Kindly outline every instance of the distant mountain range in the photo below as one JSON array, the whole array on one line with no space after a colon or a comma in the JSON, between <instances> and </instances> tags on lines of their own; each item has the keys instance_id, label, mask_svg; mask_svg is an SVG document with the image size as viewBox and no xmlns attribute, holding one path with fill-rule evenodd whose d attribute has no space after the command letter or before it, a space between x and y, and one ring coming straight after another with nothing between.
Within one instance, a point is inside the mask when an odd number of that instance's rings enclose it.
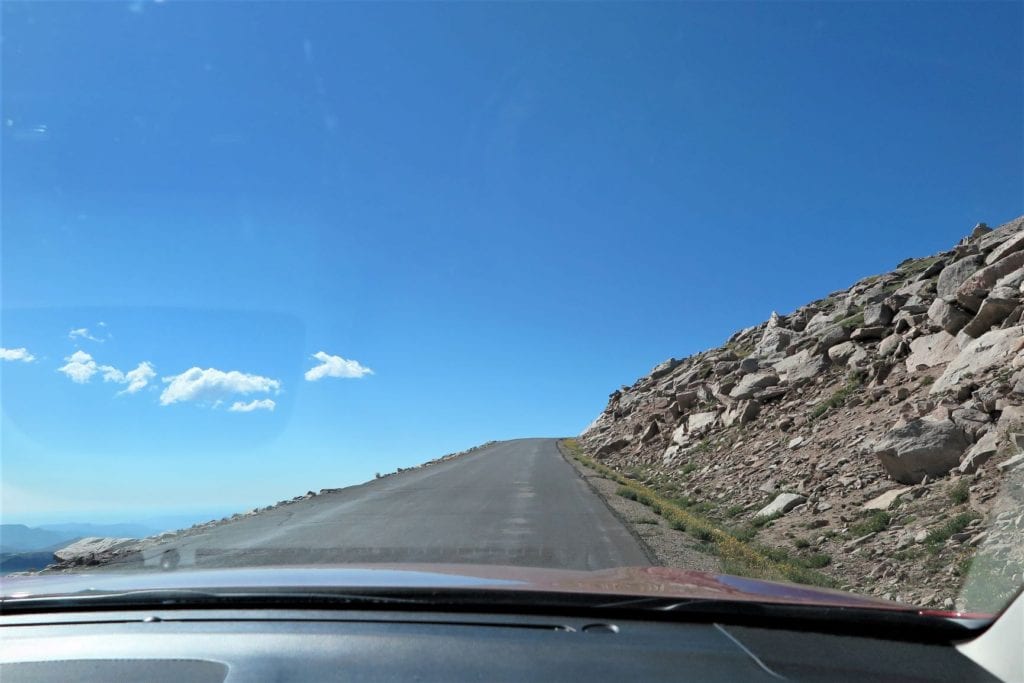
<instances>
[{"instance_id":1,"label":"distant mountain range","mask_svg":"<svg viewBox=\"0 0 1024 683\"><path fill-rule=\"evenodd\" d=\"M159 530L145 525L128 523L118 524L62 523L31 527L20 524L0 524L0 575L16 571L25 571L43 568L53 562L53 552L62 548L81 538L93 536L108 537L141 538L159 533Z\"/></svg>"},{"instance_id":2,"label":"distant mountain range","mask_svg":"<svg viewBox=\"0 0 1024 683\"><path fill-rule=\"evenodd\" d=\"M158 533L157 529L137 524L115 524L64 523L31 527L19 524L0 524L0 554L55 550L83 537L94 536L141 538Z\"/></svg>"},{"instance_id":3,"label":"distant mountain range","mask_svg":"<svg viewBox=\"0 0 1024 683\"><path fill-rule=\"evenodd\" d=\"M29 526L22 524L0 524L0 575L12 572L41 569L54 562L53 552L67 546L79 539L88 537L144 538L164 532L186 528L197 523L219 518L225 514L224 510L211 509L190 514L176 514L147 518L139 522L101 524L80 522L70 522Z\"/></svg>"}]
</instances>

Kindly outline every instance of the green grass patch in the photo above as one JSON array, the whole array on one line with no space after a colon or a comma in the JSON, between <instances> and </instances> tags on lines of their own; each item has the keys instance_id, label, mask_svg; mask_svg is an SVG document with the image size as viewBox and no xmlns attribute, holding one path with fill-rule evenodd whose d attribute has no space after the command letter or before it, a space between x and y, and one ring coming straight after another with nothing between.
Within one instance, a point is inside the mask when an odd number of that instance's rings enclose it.
<instances>
[{"instance_id":1,"label":"green grass patch","mask_svg":"<svg viewBox=\"0 0 1024 683\"><path fill-rule=\"evenodd\" d=\"M927 536L925 540L925 545L931 553L936 553L940 551L944 543L955 534L962 532L973 520L982 518L979 512L971 511L960 513L949 519L942 525L932 530Z\"/></svg>"},{"instance_id":2,"label":"green grass patch","mask_svg":"<svg viewBox=\"0 0 1024 683\"><path fill-rule=\"evenodd\" d=\"M725 531L739 541L744 542L751 542L757 535L760 530L752 525L748 524L737 527L726 527Z\"/></svg>"},{"instance_id":3,"label":"green grass patch","mask_svg":"<svg viewBox=\"0 0 1024 683\"><path fill-rule=\"evenodd\" d=\"M734 505L727 508L724 512L724 516L728 518L733 518L738 516L744 512L745 507L741 505Z\"/></svg>"},{"instance_id":4,"label":"green grass patch","mask_svg":"<svg viewBox=\"0 0 1024 683\"><path fill-rule=\"evenodd\" d=\"M714 504L708 501L695 501L697 502L692 502L687 506L688 510L694 513L701 514L712 513L717 508Z\"/></svg>"},{"instance_id":5,"label":"green grass patch","mask_svg":"<svg viewBox=\"0 0 1024 683\"><path fill-rule=\"evenodd\" d=\"M753 344L749 343L743 344L733 342L726 345L725 349L732 351L738 358L742 359L748 357L753 352L754 348Z\"/></svg>"},{"instance_id":6,"label":"green grass patch","mask_svg":"<svg viewBox=\"0 0 1024 683\"><path fill-rule=\"evenodd\" d=\"M892 517L887 511L881 510L873 510L863 520L850 526L850 535L854 538L858 538L873 533L877 533L886 529L892 521Z\"/></svg>"},{"instance_id":7,"label":"green grass patch","mask_svg":"<svg viewBox=\"0 0 1024 683\"><path fill-rule=\"evenodd\" d=\"M825 553L810 553L800 557L801 563L808 568L811 569L823 568L831 563L831 557Z\"/></svg>"},{"instance_id":8,"label":"green grass patch","mask_svg":"<svg viewBox=\"0 0 1024 683\"><path fill-rule=\"evenodd\" d=\"M939 260L940 257L934 256L915 259L911 259L898 266L897 270L908 277L922 273Z\"/></svg>"},{"instance_id":9,"label":"green grass patch","mask_svg":"<svg viewBox=\"0 0 1024 683\"><path fill-rule=\"evenodd\" d=\"M820 586L837 587L837 582L808 566L821 560L812 561L807 558L791 557L785 554L772 557L772 550L749 543L751 532L731 532L694 511L695 504L689 508L662 497L651 489L588 457L575 439L566 439L560 443L568 454L582 464L619 485L618 493L624 497L629 497L649 506L657 506L661 516L675 529L684 530L699 541L702 547L719 558L724 571L737 575L770 580L779 580Z\"/></svg>"},{"instance_id":10,"label":"green grass patch","mask_svg":"<svg viewBox=\"0 0 1024 683\"><path fill-rule=\"evenodd\" d=\"M778 513L771 515L763 515L754 517L751 523L752 526L759 529L767 526L783 515Z\"/></svg>"},{"instance_id":11,"label":"green grass patch","mask_svg":"<svg viewBox=\"0 0 1024 683\"><path fill-rule=\"evenodd\" d=\"M948 490L948 495L951 501L955 504L962 504L968 502L970 495L968 480L962 479Z\"/></svg>"},{"instance_id":12,"label":"green grass patch","mask_svg":"<svg viewBox=\"0 0 1024 683\"><path fill-rule=\"evenodd\" d=\"M843 327L853 329L864 326L864 315L863 310L859 310L849 316L839 321L838 324Z\"/></svg>"},{"instance_id":13,"label":"green grass patch","mask_svg":"<svg viewBox=\"0 0 1024 683\"><path fill-rule=\"evenodd\" d=\"M854 372L849 375L844 385L833 393L829 398L814 406L809 415L809 419L813 421L818 419L831 410L839 408L845 405L848 399L856 394L862 386L867 376L860 372Z\"/></svg>"},{"instance_id":14,"label":"green grass patch","mask_svg":"<svg viewBox=\"0 0 1024 683\"><path fill-rule=\"evenodd\" d=\"M637 494L634 490L626 486L619 486L616 492L616 494L624 498L636 501L638 499Z\"/></svg>"}]
</instances>

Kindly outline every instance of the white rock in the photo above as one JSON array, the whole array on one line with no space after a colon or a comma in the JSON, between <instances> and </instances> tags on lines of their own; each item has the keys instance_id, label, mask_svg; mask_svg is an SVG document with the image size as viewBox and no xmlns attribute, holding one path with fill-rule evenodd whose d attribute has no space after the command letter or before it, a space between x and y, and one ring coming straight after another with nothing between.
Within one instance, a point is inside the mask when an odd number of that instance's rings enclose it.
<instances>
[{"instance_id":1,"label":"white rock","mask_svg":"<svg viewBox=\"0 0 1024 683\"><path fill-rule=\"evenodd\" d=\"M963 457L958 469L962 474L972 474L976 471L997 453L998 439L997 430L989 430L971 447Z\"/></svg>"},{"instance_id":2,"label":"white rock","mask_svg":"<svg viewBox=\"0 0 1024 683\"><path fill-rule=\"evenodd\" d=\"M687 421L685 421L677 427L672 433L671 440L672 438L673 443L681 445L686 443L688 441L687 428Z\"/></svg>"},{"instance_id":3,"label":"white rock","mask_svg":"<svg viewBox=\"0 0 1024 683\"><path fill-rule=\"evenodd\" d=\"M997 465L997 468L1002 472L1008 471L1024 464L1024 453L1021 453Z\"/></svg>"},{"instance_id":4,"label":"white rock","mask_svg":"<svg viewBox=\"0 0 1024 683\"><path fill-rule=\"evenodd\" d=\"M827 354L831 361L838 364L845 364L857 351L860 347L852 341L847 341L835 345L829 348Z\"/></svg>"},{"instance_id":5,"label":"white rock","mask_svg":"<svg viewBox=\"0 0 1024 683\"><path fill-rule=\"evenodd\" d=\"M914 372L950 362L956 358L960 352L956 342L956 338L947 332L941 331L935 334L919 337L910 343L911 353L905 360L908 372Z\"/></svg>"},{"instance_id":6,"label":"white rock","mask_svg":"<svg viewBox=\"0 0 1024 683\"><path fill-rule=\"evenodd\" d=\"M712 427L718 421L718 413L714 412L703 412L690 415L687 420L687 431L690 433L698 434Z\"/></svg>"},{"instance_id":7,"label":"white rock","mask_svg":"<svg viewBox=\"0 0 1024 683\"><path fill-rule=\"evenodd\" d=\"M736 399L749 399L759 390L779 383L779 377L775 374L769 372L746 374L740 381L729 393L730 397Z\"/></svg>"},{"instance_id":8,"label":"white rock","mask_svg":"<svg viewBox=\"0 0 1024 683\"><path fill-rule=\"evenodd\" d=\"M866 510L886 510L902 495L910 491L913 487L904 487L890 490L874 498L862 506Z\"/></svg>"},{"instance_id":9,"label":"white rock","mask_svg":"<svg viewBox=\"0 0 1024 683\"><path fill-rule=\"evenodd\" d=\"M1004 242L987 256L985 262L989 265L993 264L1013 253L1024 250L1024 230L1018 234L1011 237Z\"/></svg>"},{"instance_id":10,"label":"white rock","mask_svg":"<svg viewBox=\"0 0 1024 683\"><path fill-rule=\"evenodd\" d=\"M773 368L778 373L781 380L790 383L797 383L812 379L826 370L829 365L824 355L812 353L812 349L805 349L774 364Z\"/></svg>"},{"instance_id":11,"label":"white rock","mask_svg":"<svg viewBox=\"0 0 1024 683\"><path fill-rule=\"evenodd\" d=\"M1004 329L993 330L966 344L962 351L949 364L943 373L932 386L930 393L936 394L955 389L970 374L976 375L993 367L1007 367L1024 345L1024 326L1016 326Z\"/></svg>"},{"instance_id":12,"label":"white rock","mask_svg":"<svg viewBox=\"0 0 1024 683\"><path fill-rule=\"evenodd\" d=\"M806 498L802 495L791 493L781 493L771 503L755 513L754 517L770 517L786 513L796 506L805 502Z\"/></svg>"},{"instance_id":13,"label":"white rock","mask_svg":"<svg viewBox=\"0 0 1024 683\"><path fill-rule=\"evenodd\" d=\"M136 539L126 538L86 537L54 552L54 557L58 560L64 562L71 562L80 558L85 558L110 551L122 546L135 542Z\"/></svg>"}]
</instances>

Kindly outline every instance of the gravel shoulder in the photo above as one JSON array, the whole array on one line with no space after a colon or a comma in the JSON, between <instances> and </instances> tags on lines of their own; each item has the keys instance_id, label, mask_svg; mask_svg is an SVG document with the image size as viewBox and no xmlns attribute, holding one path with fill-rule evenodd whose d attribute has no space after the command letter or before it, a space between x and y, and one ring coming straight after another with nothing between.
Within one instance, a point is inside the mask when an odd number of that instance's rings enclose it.
<instances>
[{"instance_id":1,"label":"gravel shoulder","mask_svg":"<svg viewBox=\"0 0 1024 683\"><path fill-rule=\"evenodd\" d=\"M624 498L616 494L619 485L566 454L561 445L558 445L563 457L621 521L632 534L638 538L651 560L652 564L690 570L721 573L721 566L718 558L700 550L696 540L684 532L673 529L663 517L655 514L646 506L636 501Z\"/></svg>"}]
</instances>

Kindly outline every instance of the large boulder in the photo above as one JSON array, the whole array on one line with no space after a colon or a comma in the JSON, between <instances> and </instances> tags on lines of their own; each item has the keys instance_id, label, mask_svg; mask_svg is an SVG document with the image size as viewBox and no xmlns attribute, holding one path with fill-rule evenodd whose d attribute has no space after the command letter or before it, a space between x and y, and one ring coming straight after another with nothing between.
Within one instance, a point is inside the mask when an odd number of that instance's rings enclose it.
<instances>
[{"instance_id":1,"label":"large boulder","mask_svg":"<svg viewBox=\"0 0 1024 683\"><path fill-rule=\"evenodd\" d=\"M972 255L954 262L945 267L940 273L937 283L937 296L949 300L955 298L957 290L961 284L982 267L983 262L981 257L977 255Z\"/></svg>"},{"instance_id":2,"label":"large boulder","mask_svg":"<svg viewBox=\"0 0 1024 683\"><path fill-rule=\"evenodd\" d=\"M888 326L892 321L894 312L891 307L884 303L874 303L866 306L864 310L864 325L869 327L876 326Z\"/></svg>"},{"instance_id":3,"label":"large boulder","mask_svg":"<svg viewBox=\"0 0 1024 683\"><path fill-rule=\"evenodd\" d=\"M857 341L865 342L867 341L880 340L885 336L887 331L885 327L879 326L875 326L873 327L861 327L854 330L851 334L851 339Z\"/></svg>"},{"instance_id":4,"label":"large boulder","mask_svg":"<svg viewBox=\"0 0 1024 683\"><path fill-rule=\"evenodd\" d=\"M903 342L903 338L897 334L890 334L881 341L877 348L877 353L884 358L894 354Z\"/></svg>"},{"instance_id":5,"label":"large boulder","mask_svg":"<svg viewBox=\"0 0 1024 683\"><path fill-rule=\"evenodd\" d=\"M996 286L982 302L975 317L962 329L964 333L975 338L988 331L993 327L1003 322L1021 303L1020 294L1018 290L1003 286Z\"/></svg>"},{"instance_id":6,"label":"large boulder","mask_svg":"<svg viewBox=\"0 0 1024 683\"><path fill-rule=\"evenodd\" d=\"M67 564L91 564L96 563L115 552L137 542L136 539L126 538L92 537L86 537L54 552L54 557L57 561Z\"/></svg>"},{"instance_id":7,"label":"large boulder","mask_svg":"<svg viewBox=\"0 0 1024 683\"><path fill-rule=\"evenodd\" d=\"M823 350L827 350L836 345L845 342L849 340L851 330L845 326L837 325L833 325L823 330L818 338L819 344Z\"/></svg>"},{"instance_id":8,"label":"large boulder","mask_svg":"<svg viewBox=\"0 0 1024 683\"><path fill-rule=\"evenodd\" d=\"M1024 215L998 227L994 230L978 239L976 246L983 253L990 253L1006 242L1011 239L1024 230Z\"/></svg>"},{"instance_id":9,"label":"large boulder","mask_svg":"<svg viewBox=\"0 0 1024 683\"><path fill-rule=\"evenodd\" d=\"M732 399L742 400L751 398L761 389L778 384L780 380L776 374L769 372L746 374L739 382L728 394Z\"/></svg>"},{"instance_id":10,"label":"large boulder","mask_svg":"<svg viewBox=\"0 0 1024 683\"><path fill-rule=\"evenodd\" d=\"M930 393L936 394L956 389L965 379L995 367L1010 367L1010 363L1024 346L1024 326L1016 326L1004 329L993 330L966 344L956 357L948 365L943 373L932 386Z\"/></svg>"},{"instance_id":11,"label":"large boulder","mask_svg":"<svg viewBox=\"0 0 1024 683\"><path fill-rule=\"evenodd\" d=\"M986 264L993 264L1003 259L1012 254L1019 252L1024 251L1024 230L1012 236L988 254L985 260Z\"/></svg>"},{"instance_id":12,"label":"large boulder","mask_svg":"<svg viewBox=\"0 0 1024 683\"><path fill-rule=\"evenodd\" d=\"M786 349L793 340L795 333L781 327L777 316L773 314L773 318L769 322L764 331L761 338L755 347L754 354L761 357L769 357Z\"/></svg>"},{"instance_id":13,"label":"large boulder","mask_svg":"<svg viewBox=\"0 0 1024 683\"><path fill-rule=\"evenodd\" d=\"M657 380L669 374L673 370L680 365L682 361L674 358L671 358L659 364L651 371L650 376L651 380Z\"/></svg>"},{"instance_id":14,"label":"large boulder","mask_svg":"<svg viewBox=\"0 0 1024 683\"><path fill-rule=\"evenodd\" d=\"M978 311L984 299L995 286L997 282L1024 266L1024 250L1012 254L974 273L961 284L956 291L956 301L964 308L974 312Z\"/></svg>"},{"instance_id":15,"label":"large boulder","mask_svg":"<svg viewBox=\"0 0 1024 683\"><path fill-rule=\"evenodd\" d=\"M943 331L930 335L922 336L910 342L911 353L906 360L907 370L911 372L923 370L950 362L956 358L960 351L955 338L949 333Z\"/></svg>"},{"instance_id":16,"label":"large boulder","mask_svg":"<svg viewBox=\"0 0 1024 683\"><path fill-rule=\"evenodd\" d=\"M833 326L837 318L836 313L818 312L810 318L804 329L804 334L814 336Z\"/></svg>"},{"instance_id":17,"label":"large boulder","mask_svg":"<svg viewBox=\"0 0 1024 683\"><path fill-rule=\"evenodd\" d=\"M941 298L936 298L928 310L928 317L934 323L953 336L958 333L971 319L971 314L961 308L957 304L950 303Z\"/></svg>"},{"instance_id":18,"label":"large boulder","mask_svg":"<svg viewBox=\"0 0 1024 683\"><path fill-rule=\"evenodd\" d=\"M949 420L916 419L887 433L874 444L874 452L882 466L893 479L906 484L919 484L926 476L933 477L944 475L951 469L958 466L961 456L970 444L969 438L960 427Z\"/></svg>"},{"instance_id":19,"label":"large boulder","mask_svg":"<svg viewBox=\"0 0 1024 683\"><path fill-rule=\"evenodd\" d=\"M606 457L625 448L630 444L630 440L626 438L611 438L599 447L595 452L595 457L600 458Z\"/></svg>"},{"instance_id":20,"label":"large boulder","mask_svg":"<svg viewBox=\"0 0 1024 683\"><path fill-rule=\"evenodd\" d=\"M998 449L998 436L996 430L990 430L977 441L964 455L959 466L959 471L963 474L973 474L997 453Z\"/></svg>"},{"instance_id":21,"label":"large boulder","mask_svg":"<svg viewBox=\"0 0 1024 683\"><path fill-rule=\"evenodd\" d=\"M774 364L773 368L782 381L792 384L797 384L811 380L826 370L829 364L827 359L824 355L815 353L810 349L806 349Z\"/></svg>"},{"instance_id":22,"label":"large boulder","mask_svg":"<svg viewBox=\"0 0 1024 683\"><path fill-rule=\"evenodd\" d=\"M832 362L838 365L845 365L858 366L868 358L867 352L862 346L852 341L848 341L835 345L828 350L827 355Z\"/></svg>"},{"instance_id":23,"label":"large boulder","mask_svg":"<svg viewBox=\"0 0 1024 683\"><path fill-rule=\"evenodd\" d=\"M992 290L1003 287L1020 290L1022 284L1024 284L1024 268L1020 268L1009 273L998 280Z\"/></svg>"},{"instance_id":24,"label":"large boulder","mask_svg":"<svg viewBox=\"0 0 1024 683\"><path fill-rule=\"evenodd\" d=\"M722 422L724 426L729 427L736 423L741 425L749 423L757 419L760 413L761 405L759 401L753 399L740 401L731 409L725 412L722 416Z\"/></svg>"},{"instance_id":25,"label":"large boulder","mask_svg":"<svg viewBox=\"0 0 1024 683\"><path fill-rule=\"evenodd\" d=\"M684 391L680 392L675 395L675 403L679 410L684 411L695 405L698 399L697 391Z\"/></svg>"},{"instance_id":26,"label":"large boulder","mask_svg":"<svg viewBox=\"0 0 1024 683\"><path fill-rule=\"evenodd\" d=\"M717 412L702 412L691 414L687 419L687 433L697 435L701 434L709 430L717 423L719 415Z\"/></svg>"}]
</instances>

